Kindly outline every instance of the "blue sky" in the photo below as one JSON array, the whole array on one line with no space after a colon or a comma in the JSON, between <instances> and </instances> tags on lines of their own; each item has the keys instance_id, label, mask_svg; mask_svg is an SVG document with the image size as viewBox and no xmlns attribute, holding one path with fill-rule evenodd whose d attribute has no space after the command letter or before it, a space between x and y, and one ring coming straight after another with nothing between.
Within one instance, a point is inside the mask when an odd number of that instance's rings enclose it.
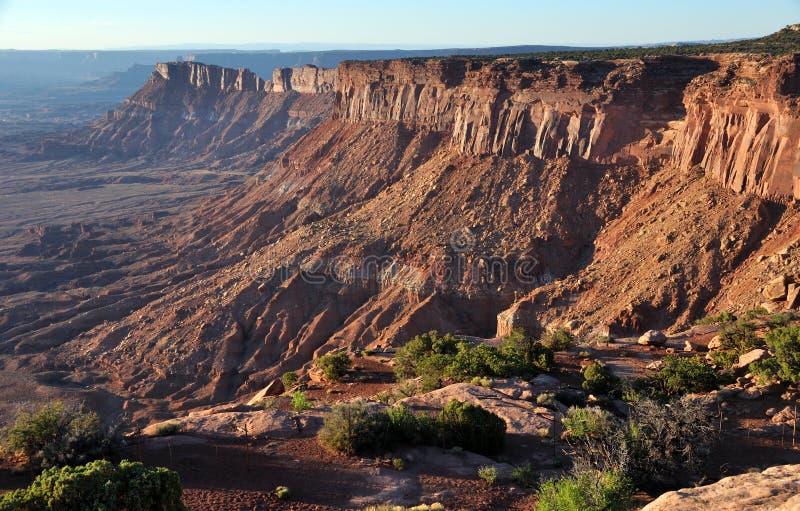
<instances>
[{"instance_id":1,"label":"blue sky","mask_svg":"<svg viewBox=\"0 0 800 511\"><path fill-rule=\"evenodd\" d=\"M493 0L279 0L0 0L0 48L35 49L97 49L165 46L187 44L213 44L232 47L255 43L326 43L331 47L353 47L360 44L396 47L494 46L524 44L607 45L709 39L725 39L757 36L772 32L787 24L800 22L800 0Z\"/></svg>"}]
</instances>

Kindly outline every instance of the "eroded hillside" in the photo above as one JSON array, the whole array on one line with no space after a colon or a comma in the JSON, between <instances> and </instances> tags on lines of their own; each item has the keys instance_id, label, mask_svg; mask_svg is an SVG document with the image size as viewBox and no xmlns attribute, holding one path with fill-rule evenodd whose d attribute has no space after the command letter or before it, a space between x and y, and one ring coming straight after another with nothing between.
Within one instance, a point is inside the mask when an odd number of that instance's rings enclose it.
<instances>
[{"instance_id":1,"label":"eroded hillside","mask_svg":"<svg viewBox=\"0 0 800 511\"><path fill-rule=\"evenodd\" d=\"M343 63L336 74L279 74L272 85L242 71L216 71L184 64L161 67L145 87L106 119L89 129L89 147L210 154L231 150L265 157L287 142L298 139L248 183L177 218L146 227L145 242L132 243L127 257L106 258L111 283L88 277L56 280L48 294L68 285L110 297L136 295L109 314L73 294L57 315L40 314L20 304L3 310L5 366L98 384L129 400L130 410L158 407L188 408L227 400L256 391L286 370L300 369L314 357L336 348L397 345L430 328L490 338L519 325L533 331L565 322L580 333L638 333L650 327L684 326L732 289L731 276L746 273L753 286L764 285L760 274L746 269L776 225L795 225L798 173L797 56L767 57L733 54L574 63L511 59ZM86 253L60 251L61 262L78 268ZM9 277L21 282L24 265L5 268Z\"/></svg>"}]
</instances>

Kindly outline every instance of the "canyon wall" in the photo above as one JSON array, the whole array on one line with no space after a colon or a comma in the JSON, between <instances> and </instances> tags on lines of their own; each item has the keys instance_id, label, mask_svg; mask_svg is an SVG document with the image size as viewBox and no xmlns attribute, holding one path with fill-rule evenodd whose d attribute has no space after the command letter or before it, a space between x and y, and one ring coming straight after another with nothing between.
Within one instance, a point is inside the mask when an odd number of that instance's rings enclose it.
<instances>
[{"instance_id":1,"label":"canyon wall","mask_svg":"<svg viewBox=\"0 0 800 511\"><path fill-rule=\"evenodd\" d=\"M282 92L295 91L301 93L319 94L324 93L333 92L336 87L338 72L336 68L328 69L324 69L311 65L307 65L302 67L288 68L276 68L273 73L273 92Z\"/></svg>"},{"instance_id":2,"label":"canyon wall","mask_svg":"<svg viewBox=\"0 0 800 511\"><path fill-rule=\"evenodd\" d=\"M754 193L764 197L800 199L800 86L800 54L771 61L735 56L720 56L721 70L698 78L688 86L684 99L687 112L686 121L676 140L672 161L680 167L687 168L698 165L708 174L736 192Z\"/></svg>"},{"instance_id":3,"label":"canyon wall","mask_svg":"<svg viewBox=\"0 0 800 511\"><path fill-rule=\"evenodd\" d=\"M262 92L270 90L272 86L270 82L266 81L247 69L233 69L193 62L156 63L156 73L164 79L176 84L187 84L199 88L209 87L225 91L243 91Z\"/></svg>"},{"instance_id":4,"label":"canyon wall","mask_svg":"<svg viewBox=\"0 0 800 511\"><path fill-rule=\"evenodd\" d=\"M256 166L274 157L314 126L331 115L336 70L323 70L312 66L276 70L275 76L282 77L277 86L246 69L232 69L192 62L158 63L149 80L119 107L109 112L106 117L81 130L42 142L40 153L48 159L74 155L121 159L149 156L166 159L176 158L244 166Z\"/></svg>"},{"instance_id":5,"label":"canyon wall","mask_svg":"<svg viewBox=\"0 0 800 511\"><path fill-rule=\"evenodd\" d=\"M576 157L597 162L624 161L642 161L652 154L641 149L660 144L669 123L683 117L682 93L686 84L696 76L714 69L717 64L702 58L663 58L630 61L575 63L512 59L487 60L453 59L423 61L347 62L340 65L334 116L350 122L367 121L373 122L396 121L414 128L423 128L450 133L451 145L463 154L512 156L528 152L539 158Z\"/></svg>"}]
</instances>

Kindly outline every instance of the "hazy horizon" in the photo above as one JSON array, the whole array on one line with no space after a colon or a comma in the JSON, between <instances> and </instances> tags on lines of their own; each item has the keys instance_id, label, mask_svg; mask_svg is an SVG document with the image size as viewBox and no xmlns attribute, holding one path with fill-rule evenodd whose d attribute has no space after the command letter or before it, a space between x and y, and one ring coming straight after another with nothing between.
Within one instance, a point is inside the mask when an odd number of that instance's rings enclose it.
<instances>
[{"instance_id":1,"label":"hazy horizon","mask_svg":"<svg viewBox=\"0 0 800 511\"><path fill-rule=\"evenodd\" d=\"M229 2L224 9L209 0L160 2L155 0L110 3L98 0L75 0L68 5L54 0L0 0L0 49L37 50L117 50L192 49L282 50L479 48L484 47L530 45L573 46L616 46L661 44L679 42L741 39L761 36L800 21L800 0L773 0L768 7L746 0L712 0L705 2L678 0L656 4L627 0L593 2L586 0L564 0L555 5L549 2L497 1L487 13L484 2L444 0L431 5L419 0L411 0L397 5L381 4L364 0L344 0L337 3L309 0L286 3L244 0Z\"/></svg>"}]
</instances>

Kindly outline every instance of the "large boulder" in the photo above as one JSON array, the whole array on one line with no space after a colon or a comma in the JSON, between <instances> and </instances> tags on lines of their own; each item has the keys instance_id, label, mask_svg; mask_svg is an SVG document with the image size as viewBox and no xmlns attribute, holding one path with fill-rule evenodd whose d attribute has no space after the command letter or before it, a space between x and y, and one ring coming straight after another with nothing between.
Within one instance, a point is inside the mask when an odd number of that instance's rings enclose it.
<instances>
[{"instance_id":1,"label":"large boulder","mask_svg":"<svg viewBox=\"0 0 800 511\"><path fill-rule=\"evenodd\" d=\"M157 434L158 428L162 424L179 422L182 427L182 432L212 438L288 438L298 436L301 430L304 434L315 434L322 425L324 416L330 410L326 407L318 408L297 414L272 408L266 409L249 407L240 411L231 411L220 407L220 412L213 409L199 412L192 412L185 416L145 427L144 433L150 435Z\"/></svg>"},{"instance_id":2,"label":"large boulder","mask_svg":"<svg viewBox=\"0 0 800 511\"><path fill-rule=\"evenodd\" d=\"M648 346L656 346L656 347L665 345L667 341L667 337L662 331L656 330L649 330L638 339L638 344Z\"/></svg>"},{"instance_id":3,"label":"large boulder","mask_svg":"<svg viewBox=\"0 0 800 511\"><path fill-rule=\"evenodd\" d=\"M708 350L720 349L722 346L722 341L720 336L716 334L709 342L707 346Z\"/></svg>"},{"instance_id":4,"label":"large boulder","mask_svg":"<svg viewBox=\"0 0 800 511\"><path fill-rule=\"evenodd\" d=\"M759 473L749 473L725 478L711 485L683 489L665 493L643 508L642 511L742 511L800 511L800 465L783 465L769 468Z\"/></svg>"},{"instance_id":5,"label":"large boulder","mask_svg":"<svg viewBox=\"0 0 800 511\"><path fill-rule=\"evenodd\" d=\"M757 361L763 360L769 356L769 352L764 349L757 348L747 353L740 355L737 366L740 369L746 368L750 364Z\"/></svg>"},{"instance_id":6,"label":"large boulder","mask_svg":"<svg viewBox=\"0 0 800 511\"><path fill-rule=\"evenodd\" d=\"M767 284L762 291L764 297L772 301L780 301L786 299L787 295L787 286L788 280L785 275L774 279Z\"/></svg>"}]
</instances>

